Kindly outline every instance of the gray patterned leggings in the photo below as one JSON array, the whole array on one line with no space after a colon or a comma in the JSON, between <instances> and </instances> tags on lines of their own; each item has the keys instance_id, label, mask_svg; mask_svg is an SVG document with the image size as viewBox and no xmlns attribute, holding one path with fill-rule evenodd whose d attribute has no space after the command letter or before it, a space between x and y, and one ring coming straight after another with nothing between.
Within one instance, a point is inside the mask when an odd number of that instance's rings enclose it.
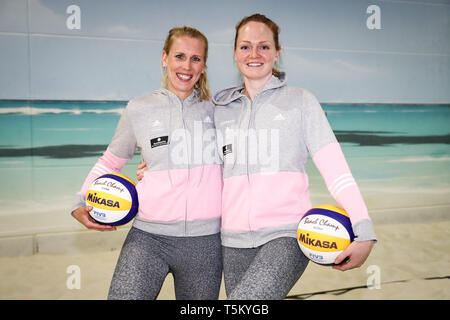
<instances>
[{"instance_id":1,"label":"gray patterned leggings","mask_svg":"<svg viewBox=\"0 0 450 320\"><path fill-rule=\"evenodd\" d=\"M222 273L222 262L220 234L192 237L173 237L152 234L132 227L129 232L122 248L111 283L108 298L112 300L117 299L123 300L128 299L138 300L143 299L156 299L167 274L171 272L174 278L176 299L185 300L213 300L218 299Z\"/></svg>"},{"instance_id":2,"label":"gray patterned leggings","mask_svg":"<svg viewBox=\"0 0 450 320\"><path fill-rule=\"evenodd\" d=\"M295 238L283 237L270 241L263 245L256 248L237 248L223 247L225 289L229 300L275 300L284 299L290 290L301 276L307 266L309 260L301 251Z\"/></svg>"}]
</instances>

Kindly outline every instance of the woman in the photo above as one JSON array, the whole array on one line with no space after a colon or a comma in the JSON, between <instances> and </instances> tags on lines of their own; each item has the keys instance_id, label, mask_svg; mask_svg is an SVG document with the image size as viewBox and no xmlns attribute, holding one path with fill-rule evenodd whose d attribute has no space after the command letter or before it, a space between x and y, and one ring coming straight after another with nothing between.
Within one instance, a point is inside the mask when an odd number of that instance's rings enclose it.
<instances>
[{"instance_id":1,"label":"woman","mask_svg":"<svg viewBox=\"0 0 450 320\"><path fill-rule=\"evenodd\" d=\"M297 225L304 213L311 208L306 171L306 161L310 154L335 199L349 214L356 240L336 259L334 269L346 270L360 266L367 258L376 239L367 209L355 181L352 176L340 147L316 98L306 90L287 86L285 74L273 68L279 58L281 49L278 38L279 26L263 15L255 14L245 18L237 24L234 48L235 60L244 80L242 85L231 87L218 92L213 100L216 105L215 120L219 150L224 163L224 184L222 198L222 227L221 231L223 250L225 287L229 299L283 299L306 268L308 261L299 248L296 238Z\"/></svg>"},{"instance_id":2,"label":"woman","mask_svg":"<svg viewBox=\"0 0 450 320\"><path fill-rule=\"evenodd\" d=\"M89 229L102 230L112 230L116 228L95 223L88 214L92 208L84 206L84 195L94 179L107 172L118 172L133 156L137 148L141 148L141 154L148 167L143 178L137 185L139 211L123 245L110 287L108 299L156 299L168 271L174 275L176 299L218 299L222 269L220 230L222 179L220 161L215 150L215 129L213 123L213 105L210 100L209 85L205 71L208 51L208 39L199 31L190 27L172 28L167 36L162 53L162 64L164 72L163 87L145 96L129 102L121 117L113 138L106 151L90 172L78 194L78 201L72 215Z\"/></svg>"}]
</instances>

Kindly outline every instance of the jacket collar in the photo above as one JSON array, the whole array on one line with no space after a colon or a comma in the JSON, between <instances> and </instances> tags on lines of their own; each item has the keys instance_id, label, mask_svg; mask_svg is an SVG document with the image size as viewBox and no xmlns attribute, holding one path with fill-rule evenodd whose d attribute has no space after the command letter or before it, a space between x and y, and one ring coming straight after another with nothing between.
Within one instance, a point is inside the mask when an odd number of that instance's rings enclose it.
<instances>
[{"instance_id":1,"label":"jacket collar","mask_svg":"<svg viewBox=\"0 0 450 320\"><path fill-rule=\"evenodd\" d=\"M183 100L182 100L175 94L169 90L165 88L161 88L157 90L157 92L169 97L172 100L179 101L184 105L191 105L200 101L200 94L197 89L194 89L192 93L187 97Z\"/></svg>"},{"instance_id":2,"label":"jacket collar","mask_svg":"<svg viewBox=\"0 0 450 320\"><path fill-rule=\"evenodd\" d=\"M213 102L217 105L227 105L243 96L242 92L244 88L244 84L242 83L237 86L232 86L221 90L214 94L213 98ZM281 72L279 76L272 75L270 79L268 80L259 94L265 91L273 89L279 88L287 84L287 78L285 73Z\"/></svg>"}]
</instances>

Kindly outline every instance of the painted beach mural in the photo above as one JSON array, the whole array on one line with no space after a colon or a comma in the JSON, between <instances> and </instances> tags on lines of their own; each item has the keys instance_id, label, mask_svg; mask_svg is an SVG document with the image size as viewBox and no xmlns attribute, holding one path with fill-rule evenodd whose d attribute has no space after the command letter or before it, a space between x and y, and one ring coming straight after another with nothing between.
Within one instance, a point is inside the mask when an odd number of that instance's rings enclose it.
<instances>
[{"instance_id":1,"label":"painted beach mural","mask_svg":"<svg viewBox=\"0 0 450 320\"><path fill-rule=\"evenodd\" d=\"M450 173L450 0L226 0L95 0L0 0L0 299L105 299L127 227L112 233L89 231L69 215L76 194L79 190L87 174L108 145L127 102L159 88L161 79L161 50L168 30L175 26L188 25L202 30L209 40L207 70L212 92L240 82L233 51L235 24L245 16L258 12L268 16L279 24L282 49L279 69L286 72L288 85L308 89L318 98L341 145L368 207L379 240L364 266L343 273L311 263L287 298L294 299L449 299ZM335 203L313 163L309 161L307 167L312 205ZM121 172L136 181L136 170L141 157L138 150ZM173 284L169 278L161 290L160 299L175 299ZM81 272L79 287L73 281L76 270ZM220 299L227 298L223 289Z\"/></svg>"},{"instance_id":2,"label":"painted beach mural","mask_svg":"<svg viewBox=\"0 0 450 320\"><path fill-rule=\"evenodd\" d=\"M71 101L3 101L0 105L0 167L2 179L1 206L5 212L26 213L52 209L67 214L73 196L78 190L91 167L103 153L111 139L126 101L99 101L95 102ZM450 105L390 105L328 104L324 103L323 108L338 140L341 144L354 174L366 199L370 210L397 208L426 208L432 206L445 206L450 189L449 169L450 159ZM333 201L311 160L308 172L310 180L313 203L318 204ZM124 173L136 180L135 173L140 157L138 152L124 169ZM22 205L17 208L18 200Z\"/></svg>"},{"instance_id":3,"label":"painted beach mural","mask_svg":"<svg viewBox=\"0 0 450 320\"><path fill-rule=\"evenodd\" d=\"M162 44L168 30L175 25L191 25L204 31L209 40L208 74L213 92L240 81L233 57L234 24L244 15L260 12L279 22L283 49L280 69L287 72L288 84L306 88L315 94L321 103L342 146L370 210L422 210L427 213L430 207L440 209L440 216L449 213L449 114L450 92L449 59L450 53L449 2L444 0L422 1L286 1L276 5L271 1L196 1L194 11L191 4L183 1L99 1L3 0L0 4L0 157L1 190L0 203L2 217L23 213L38 215L50 211L58 215L67 213L73 197L87 173L109 143L120 115L128 100L144 95L159 87L161 75L160 60ZM333 201L311 161L309 171L313 204ZM135 178L135 169L139 161L139 154L124 169L124 173ZM11 234L7 223L1 234ZM427 29L420 23L424 18L427 22Z\"/></svg>"}]
</instances>

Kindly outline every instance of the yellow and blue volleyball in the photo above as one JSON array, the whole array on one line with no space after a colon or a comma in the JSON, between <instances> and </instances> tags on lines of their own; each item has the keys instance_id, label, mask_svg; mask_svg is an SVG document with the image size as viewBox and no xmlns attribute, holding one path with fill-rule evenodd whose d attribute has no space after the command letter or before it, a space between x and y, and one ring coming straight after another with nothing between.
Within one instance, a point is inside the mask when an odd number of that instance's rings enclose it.
<instances>
[{"instance_id":1,"label":"yellow and blue volleyball","mask_svg":"<svg viewBox=\"0 0 450 320\"><path fill-rule=\"evenodd\" d=\"M341 252L347 248L354 239L354 235L349 217L345 210L339 207L332 205L322 205L313 208L306 212L299 223L297 231L297 239L302 252L312 261L318 264L325 265L333 265L336 258Z\"/></svg>"},{"instance_id":2,"label":"yellow and blue volleyball","mask_svg":"<svg viewBox=\"0 0 450 320\"><path fill-rule=\"evenodd\" d=\"M105 225L119 226L127 223L134 218L138 211L138 197L134 182L124 175L117 173L110 173L98 177L90 186L86 194L86 205L94 207L89 214L97 223Z\"/></svg>"}]
</instances>

